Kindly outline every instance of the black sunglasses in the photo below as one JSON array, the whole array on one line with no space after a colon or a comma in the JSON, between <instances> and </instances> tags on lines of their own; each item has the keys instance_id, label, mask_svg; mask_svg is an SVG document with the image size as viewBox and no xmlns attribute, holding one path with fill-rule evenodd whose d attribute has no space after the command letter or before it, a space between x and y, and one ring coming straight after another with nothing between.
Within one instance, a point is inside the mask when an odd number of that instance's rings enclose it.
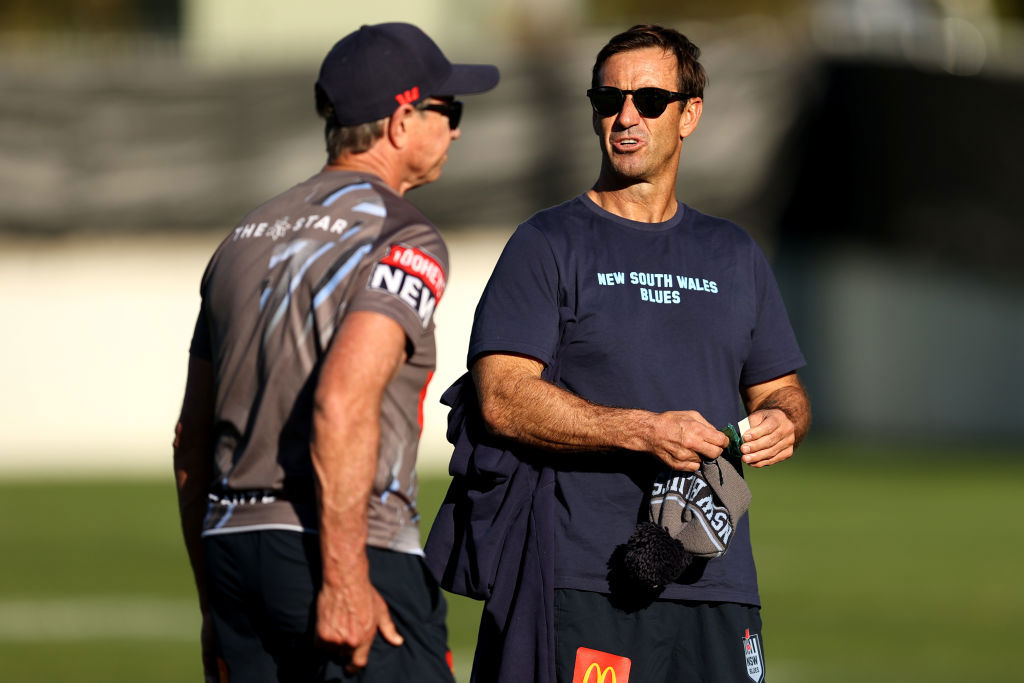
<instances>
[{"instance_id":1,"label":"black sunglasses","mask_svg":"<svg viewBox=\"0 0 1024 683\"><path fill-rule=\"evenodd\" d=\"M441 114L445 116L449 119L449 124L451 131L458 128L462 112L462 102L455 100L439 103L432 103L424 102L416 105L416 109L433 111Z\"/></svg>"},{"instance_id":2,"label":"black sunglasses","mask_svg":"<svg viewBox=\"0 0 1024 683\"><path fill-rule=\"evenodd\" d=\"M622 90L608 85L587 90L587 95L595 112L602 117L614 116L620 113L628 95L632 95L634 104L638 112L645 118L657 118L664 112L670 102L688 100L691 96L685 93L673 92L654 87L646 87L633 90Z\"/></svg>"}]
</instances>

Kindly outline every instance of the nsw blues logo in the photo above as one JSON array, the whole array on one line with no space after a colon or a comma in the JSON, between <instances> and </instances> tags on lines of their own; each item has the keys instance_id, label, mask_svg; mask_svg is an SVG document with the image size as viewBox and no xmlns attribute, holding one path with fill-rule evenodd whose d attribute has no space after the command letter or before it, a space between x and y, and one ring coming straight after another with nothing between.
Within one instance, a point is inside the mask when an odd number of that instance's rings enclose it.
<instances>
[{"instance_id":1,"label":"nsw blues logo","mask_svg":"<svg viewBox=\"0 0 1024 683\"><path fill-rule=\"evenodd\" d=\"M747 628L743 639L745 663L748 676L754 683L761 683L764 679L764 664L759 633L752 636Z\"/></svg>"}]
</instances>

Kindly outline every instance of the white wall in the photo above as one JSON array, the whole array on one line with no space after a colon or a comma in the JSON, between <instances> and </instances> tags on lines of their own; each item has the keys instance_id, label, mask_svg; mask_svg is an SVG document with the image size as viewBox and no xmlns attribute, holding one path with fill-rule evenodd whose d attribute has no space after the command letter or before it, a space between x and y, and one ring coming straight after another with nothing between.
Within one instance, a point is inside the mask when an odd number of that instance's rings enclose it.
<instances>
[{"instance_id":1,"label":"white wall","mask_svg":"<svg viewBox=\"0 0 1024 683\"><path fill-rule=\"evenodd\" d=\"M385 6L349 0L302 0L298 2L282 2L278 0L186 0L184 7L184 46L190 57L200 64L223 66L248 66L264 67L269 63L317 62L338 39L362 25L392 21L413 22L429 33L442 29L447 0L392 0Z\"/></svg>"},{"instance_id":2,"label":"white wall","mask_svg":"<svg viewBox=\"0 0 1024 683\"><path fill-rule=\"evenodd\" d=\"M183 42L186 53L197 65L212 67L265 67L269 64L316 63L336 40L364 24L398 21L416 24L439 43L450 59L466 62L478 59L468 55L502 49L501 45L529 36L565 39L579 29L583 13L581 0L392 0L385 5L351 0L302 0L298 2L282 2L278 0L184 0Z\"/></svg>"},{"instance_id":3,"label":"white wall","mask_svg":"<svg viewBox=\"0 0 1024 683\"><path fill-rule=\"evenodd\" d=\"M80 474L119 472L170 472L171 439L183 392L189 342L199 302L198 284L207 260L218 240L211 238L78 238L58 243L0 243L0 320L5 321L0 350L0 476L28 472ZM428 392L422 452L425 467L445 468L448 454L444 437L446 411L438 402L441 393L463 372L473 308L509 232L490 230L449 237L452 265L450 287L436 314L439 350L438 368Z\"/></svg>"}]
</instances>

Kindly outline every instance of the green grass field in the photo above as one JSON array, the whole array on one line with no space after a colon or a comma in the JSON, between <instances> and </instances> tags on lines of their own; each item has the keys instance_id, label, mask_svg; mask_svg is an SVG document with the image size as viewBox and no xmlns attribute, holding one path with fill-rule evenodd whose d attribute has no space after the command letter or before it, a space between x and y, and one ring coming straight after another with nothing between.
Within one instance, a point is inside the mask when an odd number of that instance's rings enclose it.
<instances>
[{"instance_id":1,"label":"green grass field","mask_svg":"<svg viewBox=\"0 0 1024 683\"><path fill-rule=\"evenodd\" d=\"M880 681L964 682L1024 680L1014 654L1024 608L1021 566L1024 558L1024 453L891 451L808 442L796 460L770 470L747 473L754 493L752 524L762 590L768 680L777 683ZM173 487L169 475L165 480L73 481L31 480L0 481L0 680L5 683L183 681L198 680L198 614L177 523ZM449 622L460 681L468 681L479 604L453 596ZM443 477L424 477L422 499L425 518L436 508L447 482Z\"/></svg>"}]
</instances>

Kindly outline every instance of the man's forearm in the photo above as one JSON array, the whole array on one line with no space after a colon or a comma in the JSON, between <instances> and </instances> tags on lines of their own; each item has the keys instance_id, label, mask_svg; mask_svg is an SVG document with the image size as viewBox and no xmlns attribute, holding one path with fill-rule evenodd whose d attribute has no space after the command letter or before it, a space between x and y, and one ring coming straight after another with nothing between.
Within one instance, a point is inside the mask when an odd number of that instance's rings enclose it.
<instances>
[{"instance_id":1,"label":"man's forearm","mask_svg":"<svg viewBox=\"0 0 1024 683\"><path fill-rule=\"evenodd\" d=\"M198 593L201 609L205 614L207 602L201 533L207 505L208 488L213 477L214 417L214 398L215 394L213 369L209 361L193 356L189 360L185 395L179 420L176 425L173 446L173 459L181 524L185 543Z\"/></svg>"},{"instance_id":2,"label":"man's forearm","mask_svg":"<svg viewBox=\"0 0 1024 683\"><path fill-rule=\"evenodd\" d=\"M320 540L322 556L324 584L332 587L342 585L347 577L367 576L368 568L365 551L368 532L367 525L369 496L376 473L379 438L379 411L363 409L365 414L336 414L333 420L330 412L317 410L314 417L314 437L311 447L312 459L317 479L320 522Z\"/></svg>"},{"instance_id":3,"label":"man's forearm","mask_svg":"<svg viewBox=\"0 0 1024 683\"><path fill-rule=\"evenodd\" d=\"M176 451L175 458L175 474L177 482L179 511L183 536L197 589L201 610L205 613L207 605L201 533L206 510L208 478L199 470L180 467Z\"/></svg>"},{"instance_id":4,"label":"man's forearm","mask_svg":"<svg viewBox=\"0 0 1024 683\"><path fill-rule=\"evenodd\" d=\"M381 404L385 388L404 363L405 334L397 323L378 313L355 312L348 316L330 350L321 370L314 399L311 457L317 478L324 587L331 589L355 582L368 583L368 567L366 554L368 506L379 459Z\"/></svg>"},{"instance_id":5,"label":"man's forearm","mask_svg":"<svg viewBox=\"0 0 1024 683\"><path fill-rule=\"evenodd\" d=\"M654 415L646 411L608 407L594 404L540 378L521 378L493 387L493 392L483 399L484 420L495 434L544 450L555 451L578 451L645 450L646 441L639 436L648 426Z\"/></svg>"},{"instance_id":6,"label":"man's forearm","mask_svg":"<svg viewBox=\"0 0 1024 683\"><path fill-rule=\"evenodd\" d=\"M700 457L718 457L729 440L696 411L673 411L661 413L597 405L541 379L542 365L534 359L498 354L477 359L472 370L485 424L494 434L543 450L553 452L574 452L631 451L651 454L673 468L691 471L699 467Z\"/></svg>"}]
</instances>

